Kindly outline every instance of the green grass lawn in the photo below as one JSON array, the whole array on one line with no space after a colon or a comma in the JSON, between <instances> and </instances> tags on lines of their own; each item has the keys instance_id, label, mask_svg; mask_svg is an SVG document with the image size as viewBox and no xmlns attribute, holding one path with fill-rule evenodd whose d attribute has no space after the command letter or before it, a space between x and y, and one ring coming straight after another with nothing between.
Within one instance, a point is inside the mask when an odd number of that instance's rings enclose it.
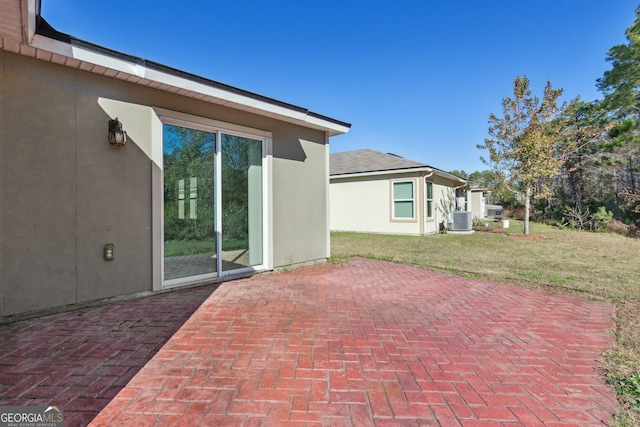
<instances>
[{"instance_id":1,"label":"green grass lawn","mask_svg":"<svg viewBox=\"0 0 640 427\"><path fill-rule=\"evenodd\" d=\"M471 235L406 236L337 232L331 234L332 259L338 261L357 256L403 263L453 274L505 284L534 288L613 303L616 309L616 345L607 352L602 373L619 393L617 425L640 425L640 239L632 239L618 235L565 230L539 224L531 224L531 236L522 236L522 222L510 220L510 228L505 232L489 232L479 231Z\"/></svg>"},{"instance_id":2,"label":"green grass lawn","mask_svg":"<svg viewBox=\"0 0 640 427\"><path fill-rule=\"evenodd\" d=\"M216 241L212 239L213 240L184 240L166 241L164 248L164 256L169 257L187 255L193 255L201 253L216 253ZM234 240L231 239L222 241L222 251L228 251L240 249L246 249L248 246L248 240Z\"/></svg>"}]
</instances>

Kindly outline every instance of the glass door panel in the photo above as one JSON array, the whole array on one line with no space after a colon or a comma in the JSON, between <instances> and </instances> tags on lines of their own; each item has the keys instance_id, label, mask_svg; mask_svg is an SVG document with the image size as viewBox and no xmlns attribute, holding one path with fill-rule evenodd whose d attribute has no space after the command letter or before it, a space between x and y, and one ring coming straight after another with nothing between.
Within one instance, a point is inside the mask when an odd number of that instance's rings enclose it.
<instances>
[{"instance_id":1,"label":"glass door panel","mask_svg":"<svg viewBox=\"0 0 640 427\"><path fill-rule=\"evenodd\" d=\"M263 226L262 197L263 193L262 174L262 141L228 134L221 134L221 188L222 204L221 208L222 218L222 267L223 271L233 270L263 264Z\"/></svg>"},{"instance_id":2,"label":"glass door panel","mask_svg":"<svg viewBox=\"0 0 640 427\"><path fill-rule=\"evenodd\" d=\"M164 123L163 128L164 211L164 279L169 280L217 273L217 263L215 193L216 133L182 127Z\"/></svg>"}]
</instances>

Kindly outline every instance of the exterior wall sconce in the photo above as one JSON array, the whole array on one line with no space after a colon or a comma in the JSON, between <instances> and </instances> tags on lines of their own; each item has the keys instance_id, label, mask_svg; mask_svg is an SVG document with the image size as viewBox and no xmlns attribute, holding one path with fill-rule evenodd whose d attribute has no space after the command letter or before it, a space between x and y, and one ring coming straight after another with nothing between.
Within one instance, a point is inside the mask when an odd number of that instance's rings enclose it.
<instances>
[{"instance_id":1,"label":"exterior wall sconce","mask_svg":"<svg viewBox=\"0 0 640 427\"><path fill-rule=\"evenodd\" d=\"M122 123L116 118L113 120L109 120L109 141L111 145L122 146L126 145L127 137L127 133L122 128Z\"/></svg>"}]
</instances>

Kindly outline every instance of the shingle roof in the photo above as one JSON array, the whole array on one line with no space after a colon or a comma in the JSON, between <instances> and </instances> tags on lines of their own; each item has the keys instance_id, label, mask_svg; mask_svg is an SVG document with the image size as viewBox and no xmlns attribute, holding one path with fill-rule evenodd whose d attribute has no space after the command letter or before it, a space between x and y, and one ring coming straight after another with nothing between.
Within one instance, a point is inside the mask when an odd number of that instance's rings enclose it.
<instances>
[{"instance_id":1,"label":"shingle roof","mask_svg":"<svg viewBox=\"0 0 640 427\"><path fill-rule=\"evenodd\" d=\"M406 159L396 155L388 153L384 153L369 149L361 149L359 150L330 154L330 175L338 175L356 173L383 171L401 169L421 168L430 167L425 164Z\"/></svg>"}]
</instances>

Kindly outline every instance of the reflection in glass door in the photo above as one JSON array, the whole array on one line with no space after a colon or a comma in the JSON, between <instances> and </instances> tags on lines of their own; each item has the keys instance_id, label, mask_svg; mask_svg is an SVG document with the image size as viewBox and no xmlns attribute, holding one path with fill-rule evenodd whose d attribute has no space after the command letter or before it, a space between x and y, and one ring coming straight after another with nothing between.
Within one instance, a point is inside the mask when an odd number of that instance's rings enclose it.
<instances>
[{"instance_id":1,"label":"reflection in glass door","mask_svg":"<svg viewBox=\"0 0 640 427\"><path fill-rule=\"evenodd\" d=\"M164 279L169 280L201 275L205 275L217 272L217 256L215 194L216 133L207 132L168 124L163 124L164 209Z\"/></svg>"},{"instance_id":2,"label":"reflection in glass door","mask_svg":"<svg viewBox=\"0 0 640 427\"><path fill-rule=\"evenodd\" d=\"M222 267L223 271L258 265L263 263L262 242L262 141L228 134L221 134L221 158L222 162L221 171L222 181L221 185L222 205L221 211L222 235Z\"/></svg>"},{"instance_id":3,"label":"reflection in glass door","mask_svg":"<svg viewBox=\"0 0 640 427\"><path fill-rule=\"evenodd\" d=\"M163 126L164 223L164 280L173 285L214 278L227 272L258 267L264 265L263 242L263 140L211 130L193 129L166 122Z\"/></svg>"}]
</instances>

